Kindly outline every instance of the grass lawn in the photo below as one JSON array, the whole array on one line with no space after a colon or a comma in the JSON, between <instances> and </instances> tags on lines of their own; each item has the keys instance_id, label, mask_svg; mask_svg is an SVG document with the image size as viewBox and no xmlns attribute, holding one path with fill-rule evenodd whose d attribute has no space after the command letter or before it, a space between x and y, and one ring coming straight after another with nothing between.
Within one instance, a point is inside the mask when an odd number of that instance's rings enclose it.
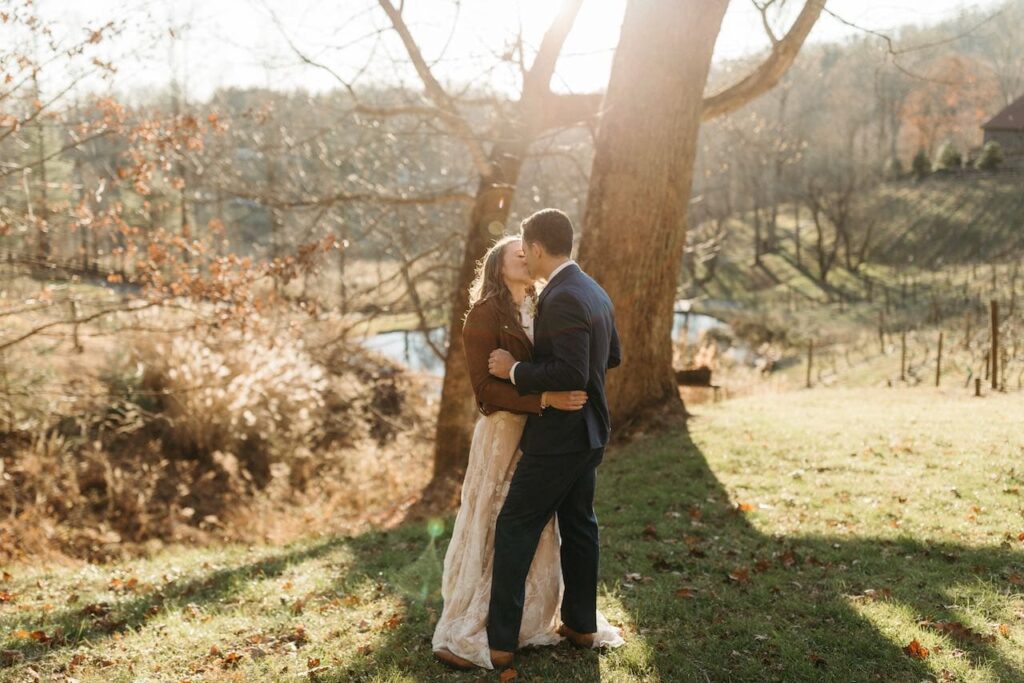
<instances>
[{"instance_id":1,"label":"grass lawn","mask_svg":"<svg viewBox=\"0 0 1024 683\"><path fill-rule=\"evenodd\" d=\"M687 432L644 438L611 450L599 472L598 511L602 526L602 610L625 630L627 646L604 655L563 646L521 653L514 666L521 681L1024 681L1024 521L1021 488L1024 483L1024 397L1020 393L975 399L951 390L819 389L699 405ZM290 680L351 681L497 681L498 672L450 672L431 660L430 635L439 610L435 594L446 534L433 546L425 523L412 523L388 532L306 540L283 547L230 547L168 550L148 560L76 568L9 566L0 586L0 680L158 681Z\"/></svg>"}]
</instances>

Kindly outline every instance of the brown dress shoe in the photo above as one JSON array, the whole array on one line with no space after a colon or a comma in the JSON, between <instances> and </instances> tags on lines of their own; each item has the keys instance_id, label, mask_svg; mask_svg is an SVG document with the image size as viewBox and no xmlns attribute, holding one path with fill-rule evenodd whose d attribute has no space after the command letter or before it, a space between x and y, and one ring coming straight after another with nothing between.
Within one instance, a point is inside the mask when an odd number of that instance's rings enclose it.
<instances>
[{"instance_id":1,"label":"brown dress shoe","mask_svg":"<svg viewBox=\"0 0 1024 683\"><path fill-rule=\"evenodd\" d=\"M564 624L558 628L558 633L570 641L575 646L583 648L592 648L593 646L596 634L592 633L583 634L575 631Z\"/></svg>"},{"instance_id":2,"label":"brown dress shoe","mask_svg":"<svg viewBox=\"0 0 1024 683\"><path fill-rule=\"evenodd\" d=\"M504 667L509 667L512 663L514 654L513 652L490 649L490 656L492 664L495 668Z\"/></svg>"},{"instance_id":3,"label":"brown dress shoe","mask_svg":"<svg viewBox=\"0 0 1024 683\"><path fill-rule=\"evenodd\" d=\"M477 665L470 661L456 655L446 648L442 648L433 652L435 658L446 665L456 669L467 670L477 668Z\"/></svg>"}]
</instances>

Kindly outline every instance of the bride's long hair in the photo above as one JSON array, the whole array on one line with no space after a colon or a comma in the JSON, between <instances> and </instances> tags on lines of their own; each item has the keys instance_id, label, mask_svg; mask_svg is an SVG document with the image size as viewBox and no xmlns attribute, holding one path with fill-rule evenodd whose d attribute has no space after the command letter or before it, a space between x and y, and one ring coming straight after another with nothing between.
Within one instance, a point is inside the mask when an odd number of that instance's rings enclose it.
<instances>
[{"instance_id":1,"label":"bride's long hair","mask_svg":"<svg viewBox=\"0 0 1024 683\"><path fill-rule=\"evenodd\" d=\"M474 279L469 289L469 308L471 309L480 302L495 297L499 300L499 305L510 313L513 320L520 321L519 310L513 299L512 294L504 280L504 256L505 248L512 242L520 241L520 236L510 235L499 239L491 246L483 257L477 262ZM531 285L527 291L527 297L536 297L536 289Z\"/></svg>"}]
</instances>

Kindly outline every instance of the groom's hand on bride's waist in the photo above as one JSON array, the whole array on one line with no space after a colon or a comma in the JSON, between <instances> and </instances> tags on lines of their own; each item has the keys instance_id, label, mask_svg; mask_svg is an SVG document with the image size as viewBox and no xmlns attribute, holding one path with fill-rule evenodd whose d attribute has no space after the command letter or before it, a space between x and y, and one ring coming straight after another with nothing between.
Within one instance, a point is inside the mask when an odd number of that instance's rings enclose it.
<instances>
[{"instance_id":1,"label":"groom's hand on bride's waist","mask_svg":"<svg viewBox=\"0 0 1024 683\"><path fill-rule=\"evenodd\" d=\"M511 370L515 362L514 357L507 351L503 349L496 349L490 353L488 361L488 367L490 374L501 379L510 379Z\"/></svg>"}]
</instances>

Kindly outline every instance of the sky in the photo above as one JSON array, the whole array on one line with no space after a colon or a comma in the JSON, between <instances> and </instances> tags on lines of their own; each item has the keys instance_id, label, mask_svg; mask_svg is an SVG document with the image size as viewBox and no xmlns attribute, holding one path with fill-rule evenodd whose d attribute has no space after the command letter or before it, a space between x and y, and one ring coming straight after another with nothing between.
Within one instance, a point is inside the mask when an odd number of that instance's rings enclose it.
<instances>
[{"instance_id":1,"label":"sky","mask_svg":"<svg viewBox=\"0 0 1024 683\"><path fill-rule=\"evenodd\" d=\"M207 99L219 86L251 86L318 91L338 87L338 80L325 69L302 64L289 43L348 82L361 72L358 83L386 80L418 85L415 74L408 69L403 49L375 0L167 0L157 3L146 0L36 0L43 13L61 22L61 28L73 33L89 23L119 17L130 27L110 49L117 51L118 72L109 86L121 93L163 88L176 72L190 101ZM526 44L535 48L559 5L558 0L405 0L407 22L442 83L485 83L502 91L515 89L515 66L500 60L521 26ZM606 84L626 0L586 0L564 48L552 86L555 91L594 92ZM846 20L871 29L883 31L904 24L926 25L954 16L965 7L994 11L999 0L829 0L827 8ZM750 0L732 0L716 48L716 60L728 59L764 50L769 44ZM812 42L841 40L857 31L824 14L809 37ZM778 18L780 35L803 3L789 0L787 12Z\"/></svg>"}]
</instances>

